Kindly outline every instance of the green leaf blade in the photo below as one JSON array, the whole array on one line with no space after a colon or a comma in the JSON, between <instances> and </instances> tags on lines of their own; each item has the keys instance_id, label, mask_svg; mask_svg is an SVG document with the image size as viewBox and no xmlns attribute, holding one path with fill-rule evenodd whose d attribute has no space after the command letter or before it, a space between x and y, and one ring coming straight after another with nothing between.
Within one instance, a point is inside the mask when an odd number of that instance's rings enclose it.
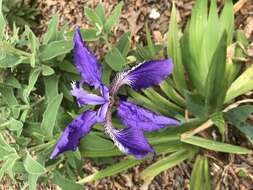
<instances>
[{"instance_id":1,"label":"green leaf blade","mask_svg":"<svg viewBox=\"0 0 253 190\"><path fill-rule=\"evenodd\" d=\"M124 58L125 57L126 57L128 53L130 46L130 37L131 33L129 32L127 32L124 34L123 35L118 42L116 46L119 51L120 51Z\"/></svg>"},{"instance_id":2,"label":"green leaf blade","mask_svg":"<svg viewBox=\"0 0 253 190\"><path fill-rule=\"evenodd\" d=\"M223 113L221 112L217 112L213 114L210 116L210 117L212 121L215 125L216 126L218 127L219 131L220 132L222 136L222 139L224 142L225 138L225 121L223 117Z\"/></svg>"},{"instance_id":3,"label":"green leaf blade","mask_svg":"<svg viewBox=\"0 0 253 190\"><path fill-rule=\"evenodd\" d=\"M43 119L41 125L41 129L43 129L47 135L49 135L51 138L53 135L53 131L55 124L58 111L63 98L63 94L59 94L49 101L46 109L43 115Z\"/></svg>"},{"instance_id":4,"label":"green leaf blade","mask_svg":"<svg viewBox=\"0 0 253 190\"><path fill-rule=\"evenodd\" d=\"M168 169L178 164L187 159L193 158L192 157L195 152L196 151L190 150L190 151L183 149L182 149L158 161L142 171L141 174L142 179L146 180L150 180L152 179L163 171Z\"/></svg>"},{"instance_id":5,"label":"green leaf blade","mask_svg":"<svg viewBox=\"0 0 253 190\"><path fill-rule=\"evenodd\" d=\"M26 170L29 174L36 175L41 175L45 173L46 171L46 170L40 163L33 159L29 153L28 151L25 159L24 162L25 171Z\"/></svg>"},{"instance_id":6,"label":"green leaf blade","mask_svg":"<svg viewBox=\"0 0 253 190\"><path fill-rule=\"evenodd\" d=\"M253 85L252 81L253 75L253 65L252 65L243 72L232 84L229 88L226 95L224 102L224 103L228 103L228 102L237 97L248 92L253 89Z\"/></svg>"},{"instance_id":7,"label":"green leaf blade","mask_svg":"<svg viewBox=\"0 0 253 190\"><path fill-rule=\"evenodd\" d=\"M59 77L58 77L55 75L52 76L44 77L45 91L47 102L51 102L49 101L51 100L58 95L58 91Z\"/></svg>"},{"instance_id":8,"label":"green leaf blade","mask_svg":"<svg viewBox=\"0 0 253 190\"><path fill-rule=\"evenodd\" d=\"M103 24L103 22L100 18L95 11L87 7L84 8L85 14L94 25L98 27L102 28Z\"/></svg>"},{"instance_id":9,"label":"green leaf blade","mask_svg":"<svg viewBox=\"0 0 253 190\"><path fill-rule=\"evenodd\" d=\"M53 41L54 39L55 41L57 30L57 29L59 21L59 14L54 14L52 17L52 18L49 23L48 28L46 32L43 37L43 43L41 44L45 45Z\"/></svg>"},{"instance_id":10,"label":"green leaf blade","mask_svg":"<svg viewBox=\"0 0 253 190\"><path fill-rule=\"evenodd\" d=\"M54 177L53 179L56 184L63 190L83 190L83 187L80 185L76 183L75 182L65 178L57 171L54 173Z\"/></svg>"},{"instance_id":11,"label":"green leaf blade","mask_svg":"<svg viewBox=\"0 0 253 190\"><path fill-rule=\"evenodd\" d=\"M181 46L180 48L179 35L178 37L179 32L177 22L176 13L176 9L175 4L173 4L170 21L168 34L167 51L167 55L172 58L174 66L174 70L172 74L177 88L182 94L184 94L183 92L186 88L186 84L184 76L184 67L182 61Z\"/></svg>"},{"instance_id":12,"label":"green leaf blade","mask_svg":"<svg viewBox=\"0 0 253 190\"><path fill-rule=\"evenodd\" d=\"M252 151L248 149L238 146L229 144L216 141L207 139L200 137L195 136L191 136L184 139L183 139L180 141L190 144L207 149L215 151L227 153L242 154L248 154L252 153Z\"/></svg>"},{"instance_id":13,"label":"green leaf blade","mask_svg":"<svg viewBox=\"0 0 253 190\"><path fill-rule=\"evenodd\" d=\"M47 61L56 57L70 52L73 48L73 43L71 39L71 41L65 40L61 40L59 41L55 41L41 47L40 52L40 59L43 61Z\"/></svg>"},{"instance_id":14,"label":"green leaf blade","mask_svg":"<svg viewBox=\"0 0 253 190\"><path fill-rule=\"evenodd\" d=\"M210 176L209 172L208 159L200 155L196 158L194 166L191 174L190 187L191 190L199 190L203 189L207 190L211 190Z\"/></svg>"},{"instance_id":15,"label":"green leaf blade","mask_svg":"<svg viewBox=\"0 0 253 190\"><path fill-rule=\"evenodd\" d=\"M0 179L1 181L5 173L11 173L13 176L12 171L13 167L19 157L15 152L14 154L12 154L8 155L8 156L3 162L2 164L1 162L0 175Z\"/></svg>"},{"instance_id":16,"label":"green leaf blade","mask_svg":"<svg viewBox=\"0 0 253 190\"><path fill-rule=\"evenodd\" d=\"M80 30L83 37L84 41L95 41L99 39L99 35L98 33L99 31L95 28L88 28L86 29L82 29Z\"/></svg>"},{"instance_id":17,"label":"green leaf blade","mask_svg":"<svg viewBox=\"0 0 253 190\"><path fill-rule=\"evenodd\" d=\"M103 170L101 170L95 173L80 180L78 183L83 184L87 183L88 182L101 179L105 177L111 176L126 170L129 168L133 167L138 164L142 162L144 160L127 159L121 161L120 162L113 165Z\"/></svg>"},{"instance_id":18,"label":"green leaf blade","mask_svg":"<svg viewBox=\"0 0 253 190\"><path fill-rule=\"evenodd\" d=\"M82 156L87 157L106 157L122 155L122 154L113 144L110 140L103 138L91 132L91 133L81 140L81 142L79 147L80 153L81 151Z\"/></svg>"},{"instance_id":19,"label":"green leaf blade","mask_svg":"<svg viewBox=\"0 0 253 190\"><path fill-rule=\"evenodd\" d=\"M28 85L23 91L23 96L26 102L28 103L28 98L34 87L36 83L41 72L40 68L36 68L32 69L29 76L29 80Z\"/></svg>"},{"instance_id":20,"label":"green leaf blade","mask_svg":"<svg viewBox=\"0 0 253 190\"><path fill-rule=\"evenodd\" d=\"M224 79L226 67L226 51L227 37L226 32L224 32L213 56L212 60L206 80L206 95L205 97L206 107L209 113L216 111L220 108L223 103L226 94L227 88L227 83Z\"/></svg>"},{"instance_id":21,"label":"green leaf blade","mask_svg":"<svg viewBox=\"0 0 253 190\"><path fill-rule=\"evenodd\" d=\"M3 4L2 0L0 0L0 42L3 38L3 37L5 29L6 24L3 14L2 4Z\"/></svg>"},{"instance_id":22,"label":"green leaf blade","mask_svg":"<svg viewBox=\"0 0 253 190\"><path fill-rule=\"evenodd\" d=\"M2 69L9 68L13 68L13 67L18 65L22 63L23 59L22 61L22 58L17 55L10 53L0 52L4 54L1 56L0 57L0 68L4 68Z\"/></svg>"},{"instance_id":23,"label":"green leaf blade","mask_svg":"<svg viewBox=\"0 0 253 190\"><path fill-rule=\"evenodd\" d=\"M232 43L233 36L234 30L234 19L233 4L232 0L227 0L225 3L225 5L221 13L220 20L220 26L227 31L228 35L227 42L228 45Z\"/></svg>"},{"instance_id":24,"label":"green leaf blade","mask_svg":"<svg viewBox=\"0 0 253 190\"><path fill-rule=\"evenodd\" d=\"M233 124L233 126L240 130L241 132L245 134L245 135L252 144L253 144L253 126L248 122L247 121L248 116L252 113L253 113L253 106L251 105L243 105L228 111L229 112L224 113L225 117L225 119L229 122Z\"/></svg>"},{"instance_id":25,"label":"green leaf blade","mask_svg":"<svg viewBox=\"0 0 253 190\"><path fill-rule=\"evenodd\" d=\"M120 52L117 48L113 48L110 52L109 51L105 57L105 60L108 65L115 71L121 71L126 64L126 61Z\"/></svg>"},{"instance_id":26,"label":"green leaf blade","mask_svg":"<svg viewBox=\"0 0 253 190\"><path fill-rule=\"evenodd\" d=\"M152 38L150 32L148 28L148 26L149 25L145 24L146 38L149 52L150 52L152 59L155 59L155 49L154 44L152 40Z\"/></svg>"},{"instance_id":27,"label":"green leaf blade","mask_svg":"<svg viewBox=\"0 0 253 190\"><path fill-rule=\"evenodd\" d=\"M102 22L103 23L105 23L105 10L102 4L98 4L95 10L97 15L98 15L100 19Z\"/></svg>"},{"instance_id":28,"label":"green leaf blade","mask_svg":"<svg viewBox=\"0 0 253 190\"><path fill-rule=\"evenodd\" d=\"M109 33L114 25L116 24L119 19L122 7L123 7L123 3L121 1L113 10L110 17L106 20L104 28L107 33Z\"/></svg>"}]
</instances>

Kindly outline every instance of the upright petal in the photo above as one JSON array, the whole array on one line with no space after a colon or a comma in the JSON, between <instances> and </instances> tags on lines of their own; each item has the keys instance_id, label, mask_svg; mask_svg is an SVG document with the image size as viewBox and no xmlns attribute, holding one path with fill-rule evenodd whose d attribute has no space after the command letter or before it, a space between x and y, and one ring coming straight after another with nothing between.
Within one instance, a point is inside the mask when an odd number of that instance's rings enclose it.
<instances>
[{"instance_id":1,"label":"upright petal","mask_svg":"<svg viewBox=\"0 0 253 190\"><path fill-rule=\"evenodd\" d=\"M106 99L102 97L97 95L86 92L85 90L74 82L73 81L72 86L71 84L72 88L71 92L72 96L75 96L78 104L80 106L87 104L92 105L99 105L103 104L108 100L104 100Z\"/></svg>"},{"instance_id":2,"label":"upright petal","mask_svg":"<svg viewBox=\"0 0 253 190\"><path fill-rule=\"evenodd\" d=\"M88 84L97 88L100 86L101 82L101 66L99 62L93 54L89 51L87 47L85 47L85 46L80 33L80 29L78 27L75 32L74 39L74 58L76 67L79 71L82 77L82 81Z\"/></svg>"},{"instance_id":3,"label":"upright petal","mask_svg":"<svg viewBox=\"0 0 253 190\"><path fill-rule=\"evenodd\" d=\"M109 101L110 96L109 95L109 91L108 87L102 84L100 87L100 92L104 99L105 99L106 103L103 104L99 109L97 113L98 118L97 116L98 123L99 122L104 122L105 120L106 115L110 102L109 103L110 99Z\"/></svg>"},{"instance_id":4,"label":"upright petal","mask_svg":"<svg viewBox=\"0 0 253 190\"><path fill-rule=\"evenodd\" d=\"M137 90L147 88L153 85L156 85L160 83L164 80L172 73L173 67L172 60L170 59L166 59L164 60L154 60L145 62L141 64L127 72L124 78L125 82L129 85L135 90Z\"/></svg>"},{"instance_id":5,"label":"upright petal","mask_svg":"<svg viewBox=\"0 0 253 190\"><path fill-rule=\"evenodd\" d=\"M105 100L109 101L109 91L108 87L102 84L101 84L100 88L100 92L102 96L103 96Z\"/></svg>"},{"instance_id":6,"label":"upright petal","mask_svg":"<svg viewBox=\"0 0 253 190\"><path fill-rule=\"evenodd\" d=\"M120 117L123 124L131 128L139 129L144 131L148 131L150 132L158 130L165 127L169 125L180 125L180 122L174 119L159 115L153 112L136 105L136 104L131 103L126 101L120 101L117 110L118 116Z\"/></svg>"},{"instance_id":7,"label":"upright petal","mask_svg":"<svg viewBox=\"0 0 253 190\"><path fill-rule=\"evenodd\" d=\"M99 108L99 109L97 113L97 122L104 122L106 117L106 112L107 114L108 108L110 103L108 102L104 104Z\"/></svg>"},{"instance_id":8,"label":"upright petal","mask_svg":"<svg viewBox=\"0 0 253 190\"><path fill-rule=\"evenodd\" d=\"M108 129L107 127L107 132L110 136L114 142L115 144L123 153L131 155L134 155L136 159L141 159L147 155L149 153L153 154L154 157L156 154L152 147L149 144L142 131L135 128L130 128L128 127L121 130L118 130L111 127L109 127Z\"/></svg>"},{"instance_id":9,"label":"upright petal","mask_svg":"<svg viewBox=\"0 0 253 190\"><path fill-rule=\"evenodd\" d=\"M89 133L92 127L96 122L96 112L89 110L81 114L67 126L56 145L52 153L50 158L53 159L63 152L71 150L73 151L76 150L76 149L79 144L81 138Z\"/></svg>"}]
</instances>

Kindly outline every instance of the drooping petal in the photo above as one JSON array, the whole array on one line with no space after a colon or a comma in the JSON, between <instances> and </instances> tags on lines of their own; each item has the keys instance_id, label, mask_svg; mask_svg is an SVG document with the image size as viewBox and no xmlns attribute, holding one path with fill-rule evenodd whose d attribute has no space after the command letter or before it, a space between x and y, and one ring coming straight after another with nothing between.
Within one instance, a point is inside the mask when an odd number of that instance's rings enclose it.
<instances>
[{"instance_id":1,"label":"drooping petal","mask_svg":"<svg viewBox=\"0 0 253 190\"><path fill-rule=\"evenodd\" d=\"M154 131L158 130L165 127L169 125L180 125L180 122L174 119L159 115L153 112L139 106L135 104L125 101L120 101L117 110L118 115L121 119L122 123L127 126L133 128L151 132Z\"/></svg>"},{"instance_id":2,"label":"drooping petal","mask_svg":"<svg viewBox=\"0 0 253 190\"><path fill-rule=\"evenodd\" d=\"M134 90L138 90L150 87L151 86L156 85L160 83L168 77L172 72L173 68L173 64L171 59L166 59L164 60L154 60L145 62L127 72L124 77L124 83L125 83L131 86Z\"/></svg>"},{"instance_id":3,"label":"drooping petal","mask_svg":"<svg viewBox=\"0 0 253 190\"><path fill-rule=\"evenodd\" d=\"M100 86L101 82L101 66L99 62L95 56L89 51L87 47L85 47L84 43L81 36L80 30L78 27L75 32L74 39L74 58L76 67L79 71L82 77L82 81L88 84L97 88Z\"/></svg>"},{"instance_id":4,"label":"drooping petal","mask_svg":"<svg viewBox=\"0 0 253 190\"><path fill-rule=\"evenodd\" d=\"M104 122L105 120L107 111L109 106L109 102L108 102L104 104L99 108L99 109L97 113L97 122Z\"/></svg>"},{"instance_id":5,"label":"drooping petal","mask_svg":"<svg viewBox=\"0 0 253 190\"><path fill-rule=\"evenodd\" d=\"M79 144L81 138L89 133L92 128L92 127L96 122L96 112L89 110L81 114L67 126L56 145L50 157L52 159L56 158L58 155L66 151L72 150L72 151L76 150L76 149Z\"/></svg>"},{"instance_id":6,"label":"drooping petal","mask_svg":"<svg viewBox=\"0 0 253 190\"><path fill-rule=\"evenodd\" d=\"M74 82L73 81L72 86L71 84L72 88L71 92L72 96L75 96L78 104L80 106L87 104L92 105L100 105L105 103L106 101L103 97L93 94L87 92L81 87Z\"/></svg>"},{"instance_id":7,"label":"drooping petal","mask_svg":"<svg viewBox=\"0 0 253 190\"><path fill-rule=\"evenodd\" d=\"M154 157L156 154L152 147L149 144L142 131L135 128L133 128L127 127L121 130L118 130L111 127L109 127L107 131L107 132L110 136L114 142L115 144L123 153L131 155L134 155L136 159L141 159L147 155L149 153L153 154Z\"/></svg>"}]
</instances>

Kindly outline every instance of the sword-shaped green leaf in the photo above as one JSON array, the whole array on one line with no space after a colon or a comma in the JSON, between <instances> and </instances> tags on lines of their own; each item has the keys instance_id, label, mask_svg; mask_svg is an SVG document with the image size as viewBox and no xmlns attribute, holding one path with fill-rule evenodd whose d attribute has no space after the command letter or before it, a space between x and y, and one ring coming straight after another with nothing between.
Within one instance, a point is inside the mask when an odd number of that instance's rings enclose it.
<instances>
[{"instance_id":1,"label":"sword-shaped green leaf","mask_svg":"<svg viewBox=\"0 0 253 190\"><path fill-rule=\"evenodd\" d=\"M205 102L208 113L211 113L218 110L222 105L223 104L227 89L227 82L225 77L226 61L226 52L227 36L226 32L224 32L221 38L213 56L209 70L206 80L205 85L206 83L206 89Z\"/></svg>"},{"instance_id":2,"label":"sword-shaped green leaf","mask_svg":"<svg viewBox=\"0 0 253 190\"><path fill-rule=\"evenodd\" d=\"M174 66L172 75L177 88L181 93L182 95L183 93L183 91L187 88L186 85L186 81L184 75L184 67L182 61L182 56L180 44L179 32L177 21L177 16L175 4L173 4L170 21L168 34L167 51L167 55L172 58Z\"/></svg>"},{"instance_id":3,"label":"sword-shaped green leaf","mask_svg":"<svg viewBox=\"0 0 253 190\"><path fill-rule=\"evenodd\" d=\"M252 153L252 150L247 149L243 147L238 146L211 140L196 136L191 136L181 140L182 141L186 143L190 144L207 149L215 151L228 153L241 154L248 154Z\"/></svg>"}]
</instances>

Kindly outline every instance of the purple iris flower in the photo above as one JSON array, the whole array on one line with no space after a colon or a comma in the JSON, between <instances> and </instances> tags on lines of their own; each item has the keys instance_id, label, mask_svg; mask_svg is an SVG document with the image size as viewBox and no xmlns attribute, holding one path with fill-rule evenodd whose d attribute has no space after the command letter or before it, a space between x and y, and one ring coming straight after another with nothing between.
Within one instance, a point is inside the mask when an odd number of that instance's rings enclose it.
<instances>
[{"instance_id":1,"label":"purple iris flower","mask_svg":"<svg viewBox=\"0 0 253 190\"><path fill-rule=\"evenodd\" d=\"M78 83L72 83L72 88L71 93L76 99L79 106L88 105L100 105L100 107L97 111L93 110L88 110L78 116L68 125L61 136L52 153L50 158L53 159L63 152L71 150L75 151L80 142L80 139L86 135L91 131L93 125L97 123L103 123L105 127L105 132L110 136L114 143L123 153L133 155L138 159L145 157L149 153L155 154L155 152L148 142L144 135L144 131L151 132L156 131L169 125L180 126L180 122L174 119L163 116L143 108L126 100L118 100L117 95L118 91L122 85L128 85L135 90L145 89L146 88L161 83L168 75L172 73L173 67L172 61L170 59L160 60L154 60L145 62L127 71L118 73L109 88L103 84L101 79L102 73L101 64L85 45L82 39L79 28L77 28L74 37L74 58L76 67L81 74L82 80ZM117 105L117 113L125 127L124 129L118 129L114 128L111 117L112 113L112 108ZM99 90L101 95L92 94L84 90L81 86L85 83Z\"/></svg>"}]
</instances>

